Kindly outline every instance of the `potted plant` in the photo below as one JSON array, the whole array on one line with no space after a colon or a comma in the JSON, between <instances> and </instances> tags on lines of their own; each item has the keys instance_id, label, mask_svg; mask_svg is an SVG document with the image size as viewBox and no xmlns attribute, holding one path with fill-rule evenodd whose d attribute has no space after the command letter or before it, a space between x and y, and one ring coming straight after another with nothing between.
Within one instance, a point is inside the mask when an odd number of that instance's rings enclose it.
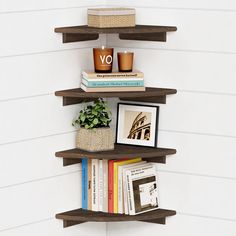
<instances>
[{"instance_id":1,"label":"potted plant","mask_svg":"<svg viewBox=\"0 0 236 236\"><path fill-rule=\"evenodd\" d=\"M111 117L111 112L107 104L104 100L100 98L100 99L96 100L92 105L88 105L82 110L80 112L77 118L73 122L73 126L80 126L77 133L76 144L77 148L91 152L103 151L110 150L114 150L114 138L113 133L110 127Z\"/></svg>"}]
</instances>

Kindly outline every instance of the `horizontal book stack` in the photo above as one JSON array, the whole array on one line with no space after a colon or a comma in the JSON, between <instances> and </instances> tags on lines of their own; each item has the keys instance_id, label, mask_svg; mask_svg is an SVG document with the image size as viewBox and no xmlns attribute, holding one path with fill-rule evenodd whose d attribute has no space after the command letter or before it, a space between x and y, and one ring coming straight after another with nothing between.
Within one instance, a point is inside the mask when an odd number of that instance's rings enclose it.
<instances>
[{"instance_id":1,"label":"horizontal book stack","mask_svg":"<svg viewBox=\"0 0 236 236\"><path fill-rule=\"evenodd\" d=\"M132 215L134 215L153 210L158 209L157 182L157 176L156 165L153 163L148 163L140 158L133 159L112 160L84 159L82 161L82 208L87 210Z\"/></svg>"},{"instance_id":2,"label":"horizontal book stack","mask_svg":"<svg viewBox=\"0 0 236 236\"><path fill-rule=\"evenodd\" d=\"M144 80L144 75L143 73L139 71L129 72L124 72L102 73L96 73L89 71L83 71L82 73L81 88L82 89L86 92L115 92L136 91L145 91Z\"/></svg>"}]
</instances>

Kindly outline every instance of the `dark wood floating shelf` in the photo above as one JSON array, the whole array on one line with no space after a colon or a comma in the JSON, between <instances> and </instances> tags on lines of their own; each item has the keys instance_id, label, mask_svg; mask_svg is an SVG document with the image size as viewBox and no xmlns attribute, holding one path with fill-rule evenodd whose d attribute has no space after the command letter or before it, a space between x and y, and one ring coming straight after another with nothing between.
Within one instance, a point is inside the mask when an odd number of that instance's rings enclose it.
<instances>
[{"instance_id":1,"label":"dark wood floating shelf","mask_svg":"<svg viewBox=\"0 0 236 236\"><path fill-rule=\"evenodd\" d=\"M84 102L88 102L93 101L99 98L104 98L117 97L121 100L135 101L139 102L160 103L165 104L166 102L166 97L167 95L176 94L178 90L174 89L162 88L146 87L146 91L132 92L85 92L80 88L71 89L59 91L56 91L55 94L57 96L62 96L63 98L63 106L75 104Z\"/></svg>"},{"instance_id":2,"label":"dark wood floating shelf","mask_svg":"<svg viewBox=\"0 0 236 236\"><path fill-rule=\"evenodd\" d=\"M56 157L60 157L63 158L63 165L65 166L80 163L82 158L101 159L116 159L133 158L142 157L143 160L159 163L166 163L166 157L167 155L171 155L176 153L176 150L174 149L159 148L143 147L129 145L125 145L115 144L115 149L110 151L96 152L89 152L78 149L74 149L57 152L55 153Z\"/></svg>"},{"instance_id":3,"label":"dark wood floating shelf","mask_svg":"<svg viewBox=\"0 0 236 236\"><path fill-rule=\"evenodd\" d=\"M119 34L119 39L131 40L154 41L159 41L166 42L166 36L167 32L177 31L177 27L173 26L161 26L141 25L137 25L134 27L112 28L100 28L88 27L87 25L78 26L66 27L55 28L55 33L63 33L63 43L66 43L82 41L96 40L99 38L99 34Z\"/></svg>"},{"instance_id":4,"label":"dark wood floating shelf","mask_svg":"<svg viewBox=\"0 0 236 236\"><path fill-rule=\"evenodd\" d=\"M173 210L159 209L137 215L133 215L115 214L99 212L89 211L81 209L78 209L74 210L62 213L56 214L56 218L58 219L62 219L63 221L63 227L67 227L87 222L106 222L135 221L139 221L152 223L161 224L165 224L166 217L176 215L176 211Z\"/></svg>"}]
</instances>

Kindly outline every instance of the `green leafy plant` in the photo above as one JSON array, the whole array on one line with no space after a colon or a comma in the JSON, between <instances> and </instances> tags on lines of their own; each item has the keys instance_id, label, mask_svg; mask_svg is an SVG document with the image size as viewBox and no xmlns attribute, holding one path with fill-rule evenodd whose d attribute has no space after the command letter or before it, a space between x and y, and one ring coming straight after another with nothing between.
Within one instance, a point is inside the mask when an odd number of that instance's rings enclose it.
<instances>
[{"instance_id":1,"label":"green leafy plant","mask_svg":"<svg viewBox=\"0 0 236 236\"><path fill-rule=\"evenodd\" d=\"M109 127L109 125L112 119L111 118L111 112L106 102L101 98L97 99L99 100L94 101L93 105L89 105L82 110L80 112L77 118L73 121L72 125L75 126L79 126L86 129L93 129L98 128Z\"/></svg>"}]
</instances>

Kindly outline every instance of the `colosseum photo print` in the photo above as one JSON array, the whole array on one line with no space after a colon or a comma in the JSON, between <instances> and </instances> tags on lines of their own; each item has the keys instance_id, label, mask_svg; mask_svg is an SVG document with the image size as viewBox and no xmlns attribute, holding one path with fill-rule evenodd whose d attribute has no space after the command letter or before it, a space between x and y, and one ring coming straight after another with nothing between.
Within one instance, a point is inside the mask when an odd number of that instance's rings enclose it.
<instances>
[{"instance_id":1,"label":"colosseum photo print","mask_svg":"<svg viewBox=\"0 0 236 236\"><path fill-rule=\"evenodd\" d=\"M157 143L157 134L158 124L159 106L153 106L136 104L118 103L117 122L116 142L122 144L126 144L143 146L156 147Z\"/></svg>"}]
</instances>

